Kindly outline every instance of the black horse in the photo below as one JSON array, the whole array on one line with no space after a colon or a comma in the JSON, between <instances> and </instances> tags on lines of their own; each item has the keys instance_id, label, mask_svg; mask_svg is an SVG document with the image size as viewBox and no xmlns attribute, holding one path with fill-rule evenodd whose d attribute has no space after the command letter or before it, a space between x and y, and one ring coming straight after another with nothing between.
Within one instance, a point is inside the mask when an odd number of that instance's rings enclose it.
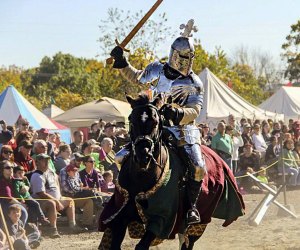
<instances>
[{"instance_id":1,"label":"black horse","mask_svg":"<svg viewBox=\"0 0 300 250\"><path fill-rule=\"evenodd\" d=\"M164 239L174 238L175 233L184 234L185 241L181 243L181 249L193 249L195 241L199 239L203 233L212 216L225 219L224 226L228 225L239 216L243 214L244 205L235 185L234 179L227 167L224 172L223 161L207 148L203 153L206 159L206 163L213 166L208 168L208 173L206 178L203 182L197 205L201 216L201 224L194 225L188 227L185 220L185 215L188 208L188 203L185 197L184 164L177 156L176 149L167 148L162 138L163 129L161 116L157 107L162 102L158 97L151 103L146 95L141 95L136 99L126 96L133 110L129 118L130 124L131 152L123 162L116 186L116 191L102 213L99 223L99 229L104 233L98 249L111 249L116 250L121 249L121 245L128 227L130 236L141 239L135 249L139 250L146 249ZM223 211L237 206L236 213ZM229 201L224 199L230 194L236 198Z\"/></svg>"}]
</instances>

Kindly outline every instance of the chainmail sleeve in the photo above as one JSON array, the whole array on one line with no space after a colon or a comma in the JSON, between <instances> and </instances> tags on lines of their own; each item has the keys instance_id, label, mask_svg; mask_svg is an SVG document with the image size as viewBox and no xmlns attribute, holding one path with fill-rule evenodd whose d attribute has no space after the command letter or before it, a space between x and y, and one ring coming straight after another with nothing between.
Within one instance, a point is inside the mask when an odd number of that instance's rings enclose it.
<instances>
[{"instance_id":1,"label":"chainmail sleeve","mask_svg":"<svg viewBox=\"0 0 300 250\"><path fill-rule=\"evenodd\" d=\"M126 67L122 69L120 69L120 72L123 77L130 82L136 83L140 83L140 81L139 80L144 71L142 70L138 70L135 68L129 63L130 64Z\"/></svg>"}]
</instances>

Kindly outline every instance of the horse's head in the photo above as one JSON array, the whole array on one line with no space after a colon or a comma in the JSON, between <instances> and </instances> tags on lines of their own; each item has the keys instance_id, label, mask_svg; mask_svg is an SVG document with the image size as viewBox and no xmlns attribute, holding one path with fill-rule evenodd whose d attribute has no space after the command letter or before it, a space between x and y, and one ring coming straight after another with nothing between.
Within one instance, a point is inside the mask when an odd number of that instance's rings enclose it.
<instances>
[{"instance_id":1,"label":"horse's head","mask_svg":"<svg viewBox=\"0 0 300 250\"><path fill-rule=\"evenodd\" d=\"M146 95L139 95L138 99L134 99L130 96L126 96L127 100L130 104L133 110L129 117L130 125L130 135L132 143L134 161L138 163L139 168L145 170L149 167L151 160L154 160L154 156L155 148L159 141L161 129L160 130L161 122L159 112L157 106L160 101L159 97L152 102L149 101L149 97Z\"/></svg>"}]
</instances>

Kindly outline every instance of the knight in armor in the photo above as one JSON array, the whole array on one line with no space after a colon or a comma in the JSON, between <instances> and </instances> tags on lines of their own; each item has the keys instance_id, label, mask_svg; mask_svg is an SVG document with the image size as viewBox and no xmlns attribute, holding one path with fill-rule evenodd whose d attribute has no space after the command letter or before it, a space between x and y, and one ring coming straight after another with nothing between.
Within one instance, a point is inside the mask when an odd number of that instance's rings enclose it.
<instances>
[{"instance_id":1,"label":"knight in armor","mask_svg":"<svg viewBox=\"0 0 300 250\"><path fill-rule=\"evenodd\" d=\"M194 58L194 46L190 35L192 28L188 32L186 24L186 28L182 35L175 40L171 46L168 62L163 64L157 61L149 64L144 70L137 70L128 62L121 47L117 46L112 50L111 55L115 59L113 67L119 69L121 74L129 81L141 84L151 83L151 88L154 96L160 93L171 97L172 103L165 105L163 111L165 119L171 121L167 129L172 133L177 140L177 146L181 157L184 163L187 163L188 183L188 195L192 208L188 211L187 218L187 224L194 224L200 222L200 216L196 206L198 196L202 181L206 172L205 163L201 153L200 142L200 132L195 123L195 119L199 116L203 101L203 84L198 76L192 70L192 66ZM121 157L128 153L128 149L125 148L118 153L116 157Z\"/></svg>"}]
</instances>

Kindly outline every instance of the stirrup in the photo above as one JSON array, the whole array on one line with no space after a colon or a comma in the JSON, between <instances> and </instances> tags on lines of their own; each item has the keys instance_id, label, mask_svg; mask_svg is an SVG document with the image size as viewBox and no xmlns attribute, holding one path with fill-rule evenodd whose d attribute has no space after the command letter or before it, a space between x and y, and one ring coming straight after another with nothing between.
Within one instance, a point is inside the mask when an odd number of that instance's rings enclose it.
<instances>
[{"instance_id":1,"label":"stirrup","mask_svg":"<svg viewBox=\"0 0 300 250\"><path fill-rule=\"evenodd\" d=\"M190 225L197 224L201 222L200 215L198 211L195 207L194 207L189 210L188 209L187 216L187 224Z\"/></svg>"}]
</instances>

